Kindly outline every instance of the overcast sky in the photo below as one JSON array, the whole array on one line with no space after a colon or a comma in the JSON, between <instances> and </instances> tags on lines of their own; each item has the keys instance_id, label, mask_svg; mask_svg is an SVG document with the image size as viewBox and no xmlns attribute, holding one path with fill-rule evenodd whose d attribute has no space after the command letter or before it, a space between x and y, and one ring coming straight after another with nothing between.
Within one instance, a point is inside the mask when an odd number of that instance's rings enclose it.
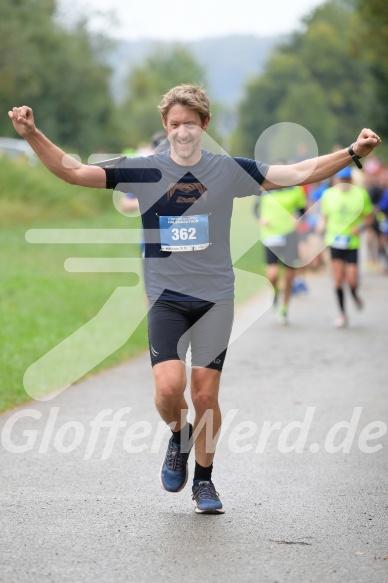
<instances>
[{"instance_id":1,"label":"overcast sky","mask_svg":"<svg viewBox=\"0 0 388 583\"><path fill-rule=\"evenodd\" d=\"M129 40L136 40L140 38L149 38L167 40L196 40L204 38L223 36L230 34L252 34L263 37L283 33L288 33L298 29L300 25L300 19L318 5L323 3L323 0L199 0L192 1L176 0L77 0L59 0L63 11L71 18L75 9L84 11L91 19L94 29L103 30L112 36ZM109 11L116 21L113 26L108 17Z\"/></svg>"}]
</instances>

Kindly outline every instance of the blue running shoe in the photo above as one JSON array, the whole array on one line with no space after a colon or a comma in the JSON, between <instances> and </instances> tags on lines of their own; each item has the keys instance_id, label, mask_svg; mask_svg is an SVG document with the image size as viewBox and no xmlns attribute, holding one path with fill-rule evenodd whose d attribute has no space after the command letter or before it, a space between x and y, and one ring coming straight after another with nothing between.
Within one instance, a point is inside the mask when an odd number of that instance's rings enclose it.
<instances>
[{"instance_id":1,"label":"blue running shoe","mask_svg":"<svg viewBox=\"0 0 388 583\"><path fill-rule=\"evenodd\" d=\"M180 451L180 446L173 441L173 435L169 441L166 456L160 471L160 479L162 487L167 491L172 492L178 492L182 490L187 483L188 475L188 459L190 451L184 453Z\"/></svg>"},{"instance_id":2,"label":"blue running shoe","mask_svg":"<svg viewBox=\"0 0 388 583\"><path fill-rule=\"evenodd\" d=\"M203 481L195 480L192 490L193 492L192 497L196 502L195 512L202 514L223 514L224 510L221 503L212 481Z\"/></svg>"}]
</instances>

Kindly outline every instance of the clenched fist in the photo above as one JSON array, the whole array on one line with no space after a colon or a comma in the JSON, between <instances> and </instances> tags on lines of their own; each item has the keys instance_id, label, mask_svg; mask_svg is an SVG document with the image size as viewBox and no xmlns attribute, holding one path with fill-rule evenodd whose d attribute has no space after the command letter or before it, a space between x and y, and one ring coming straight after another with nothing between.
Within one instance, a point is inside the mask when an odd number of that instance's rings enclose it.
<instances>
[{"instance_id":1,"label":"clenched fist","mask_svg":"<svg viewBox=\"0 0 388 583\"><path fill-rule=\"evenodd\" d=\"M373 149L381 143L380 137L374 132L370 129L364 128L361 132L356 141L353 145L353 151L360 157L364 157L368 155Z\"/></svg>"},{"instance_id":2,"label":"clenched fist","mask_svg":"<svg viewBox=\"0 0 388 583\"><path fill-rule=\"evenodd\" d=\"M34 119L33 112L31 108L27 106L20 107L14 107L8 114L12 121L16 131L21 137L25 137L29 134L33 133L36 129Z\"/></svg>"}]
</instances>

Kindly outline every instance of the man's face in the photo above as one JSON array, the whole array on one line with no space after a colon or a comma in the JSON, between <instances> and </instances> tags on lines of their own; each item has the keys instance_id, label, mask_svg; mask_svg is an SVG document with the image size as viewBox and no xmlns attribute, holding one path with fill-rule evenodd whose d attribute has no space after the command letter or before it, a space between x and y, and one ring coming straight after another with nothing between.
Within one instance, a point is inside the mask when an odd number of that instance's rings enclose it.
<instances>
[{"instance_id":1,"label":"man's face","mask_svg":"<svg viewBox=\"0 0 388 583\"><path fill-rule=\"evenodd\" d=\"M206 129L210 120L208 118L203 125L198 112L189 109L179 104L174 104L168 112L166 119L162 120L164 127L167 132L171 147L171 154L173 159L178 163L185 165L194 164L199 161L201 154L201 137L202 131Z\"/></svg>"}]
</instances>

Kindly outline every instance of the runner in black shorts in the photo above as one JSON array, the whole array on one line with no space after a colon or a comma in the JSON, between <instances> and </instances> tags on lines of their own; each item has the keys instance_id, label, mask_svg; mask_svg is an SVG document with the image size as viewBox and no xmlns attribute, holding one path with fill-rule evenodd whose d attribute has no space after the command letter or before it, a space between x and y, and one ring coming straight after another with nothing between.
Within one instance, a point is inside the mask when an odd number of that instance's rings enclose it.
<instances>
[{"instance_id":1,"label":"runner in black shorts","mask_svg":"<svg viewBox=\"0 0 388 583\"><path fill-rule=\"evenodd\" d=\"M334 322L335 327L340 328L347 326L348 320L345 305L344 285L347 283L357 309L362 309L363 303L358 292L359 281L358 270L358 252L361 242L360 234L364 227L370 226L373 220L373 206L367 191L352 184L351 168L345 168L336 174L333 180L334 186L326 190L323 195L321 206L322 215L321 230L326 230L325 240L330 249L332 270L338 306L340 311L338 318Z\"/></svg>"},{"instance_id":2,"label":"runner in black shorts","mask_svg":"<svg viewBox=\"0 0 388 583\"><path fill-rule=\"evenodd\" d=\"M299 267L298 237L298 234L295 232L289 233L285 236L285 245L281 247L273 246L271 248L264 246L265 252L265 258L267 265L274 265L281 264L293 268Z\"/></svg>"},{"instance_id":3,"label":"runner in black shorts","mask_svg":"<svg viewBox=\"0 0 388 583\"><path fill-rule=\"evenodd\" d=\"M64 164L65 153L51 142L36 128L32 110L26 106L12 108L9 115L17 132L28 141L40 159L52 173L69 183L87 187L115 189L135 194L139 202L145 237L144 275L147 296L150 303L150 346L155 386L155 404L161 417L173 430L160 473L161 484L167 491L178 492L185 486L188 475L188 461L193 427L187 421L188 405L185 398L186 379L185 352L190 338L192 344L191 397L195 412L194 429L198 430L194 440L195 466L192 493L198 513L223 514L223 507L212 481L212 470L215 447L221 426L221 415L218 397L222 364L230 333L234 292L234 276L230 248L230 226L234 198L322 180L360 157L369 154L382 140L371 130L363 129L350 151L346 148L325 156L289 165L269 165L255 160L208 152L201 148L202 133L206 130L210 121L210 104L204 89L191 85L181 85L168 91L159 105L163 125L170 143L170 150L145 157L131 158L123 157L90 166L73 162ZM202 419L211 419L209 442L209 425L201 426Z\"/></svg>"},{"instance_id":4,"label":"runner in black shorts","mask_svg":"<svg viewBox=\"0 0 388 583\"><path fill-rule=\"evenodd\" d=\"M278 314L278 320L283 325L288 323L289 304L291 297L295 271L300 265L298 247L298 234L295 229L297 217L304 213L306 205L306 197L303 188L298 186L273 191L264 195L257 200L254 206L254 214L259 219L260 231L260 236L264 246L266 263L266 275L274 288L275 298L274 302L276 306L281 287L280 280L283 279L282 299ZM280 270L278 265L283 265L284 269Z\"/></svg>"},{"instance_id":5,"label":"runner in black shorts","mask_svg":"<svg viewBox=\"0 0 388 583\"><path fill-rule=\"evenodd\" d=\"M148 312L148 325L149 347L152 366L165 361L176 360L186 362L186 355L190 344L191 350L191 367L204 367L222 371L232 327L234 307L232 301L224 300L216 303L204 301L168 301L158 300L150 308Z\"/></svg>"},{"instance_id":6,"label":"runner in black shorts","mask_svg":"<svg viewBox=\"0 0 388 583\"><path fill-rule=\"evenodd\" d=\"M330 247L331 260L338 260L343 262L346 264L358 264L358 249L339 249L332 247Z\"/></svg>"}]
</instances>

